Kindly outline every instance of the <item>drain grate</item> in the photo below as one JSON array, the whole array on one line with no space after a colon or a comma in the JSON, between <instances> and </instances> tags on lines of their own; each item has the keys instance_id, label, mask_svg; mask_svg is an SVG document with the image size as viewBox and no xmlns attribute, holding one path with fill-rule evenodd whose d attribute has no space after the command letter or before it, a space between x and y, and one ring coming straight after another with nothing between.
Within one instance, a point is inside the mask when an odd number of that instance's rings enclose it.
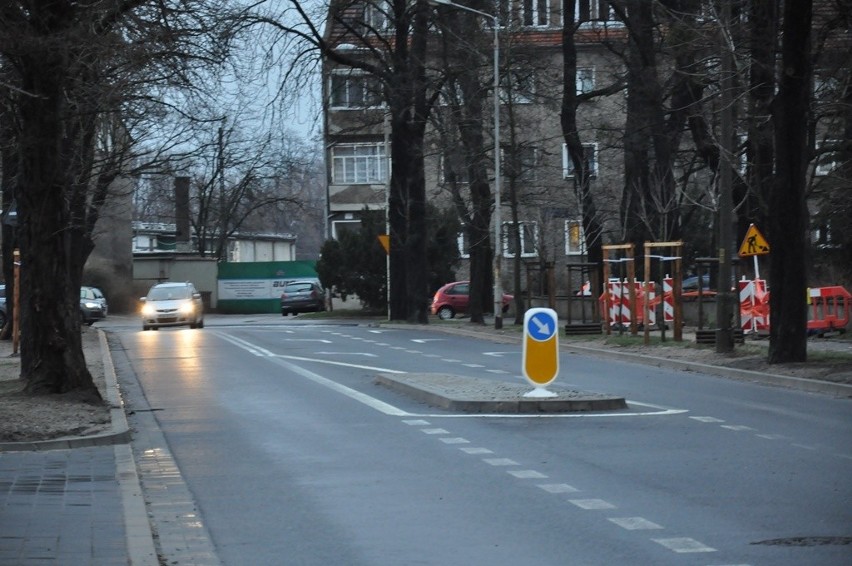
<instances>
[{"instance_id":1,"label":"drain grate","mask_svg":"<svg viewBox=\"0 0 852 566\"><path fill-rule=\"evenodd\" d=\"M811 546L836 545L847 545L852 544L852 537L824 536L811 536L809 537L793 537L774 539L750 543L756 545L794 546L808 547Z\"/></svg>"}]
</instances>

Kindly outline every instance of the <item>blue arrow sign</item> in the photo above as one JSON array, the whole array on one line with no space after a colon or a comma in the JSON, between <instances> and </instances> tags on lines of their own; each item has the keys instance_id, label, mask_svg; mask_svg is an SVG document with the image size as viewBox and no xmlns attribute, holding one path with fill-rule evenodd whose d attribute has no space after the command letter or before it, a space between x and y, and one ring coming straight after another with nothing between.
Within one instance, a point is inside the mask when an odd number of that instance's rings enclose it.
<instances>
[{"instance_id":1,"label":"blue arrow sign","mask_svg":"<svg viewBox=\"0 0 852 566\"><path fill-rule=\"evenodd\" d=\"M555 318L549 310L542 310L531 315L527 322L527 332L530 337L536 340L541 341L549 340L557 332L557 322Z\"/></svg>"}]
</instances>

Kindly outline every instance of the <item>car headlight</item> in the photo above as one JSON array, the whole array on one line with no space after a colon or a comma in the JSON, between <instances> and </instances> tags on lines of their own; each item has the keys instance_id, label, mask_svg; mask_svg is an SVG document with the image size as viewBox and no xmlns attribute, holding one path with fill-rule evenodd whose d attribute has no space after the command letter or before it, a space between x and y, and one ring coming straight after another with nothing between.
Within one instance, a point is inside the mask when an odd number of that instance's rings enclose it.
<instances>
[{"instance_id":1,"label":"car headlight","mask_svg":"<svg viewBox=\"0 0 852 566\"><path fill-rule=\"evenodd\" d=\"M153 305L147 304L146 304L142 306L141 310L141 314L144 316L149 317L154 315L156 311Z\"/></svg>"},{"instance_id":2,"label":"car headlight","mask_svg":"<svg viewBox=\"0 0 852 566\"><path fill-rule=\"evenodd\" d=\"M192 314L194 311L194 304L191 302L187 301L187 302L182 303L180 307L180 312L184 314Z\"/></svg>"},{"instance_id":3,"label":"car headlight","mask_svg":"<svg viewBox=\"0 0 852 566\"><path fill-rule=\"evenodd\" d=\"M90 302L88 301L84 303L85 308L90 309L94 309L99 307L99 304L94 302Z\"/></svg>"}]
</instances>

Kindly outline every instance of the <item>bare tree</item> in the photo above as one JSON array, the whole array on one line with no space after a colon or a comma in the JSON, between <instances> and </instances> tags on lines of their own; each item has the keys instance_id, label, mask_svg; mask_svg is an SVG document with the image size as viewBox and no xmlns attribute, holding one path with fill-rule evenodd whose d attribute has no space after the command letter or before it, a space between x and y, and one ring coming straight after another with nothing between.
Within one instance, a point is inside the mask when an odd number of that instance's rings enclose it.
<instances>
[{"instance_id":1,"label":"bare tree","mask_svg":"<svg viewBox=\"0 0 852 566\"><path fill-rule=\"evenodd\" d=\"M22 259L21 370L29 393L56 393L75 391L91 399L100 398L84 361L80 339L79 291L84 263L93 246L91 233L112 182L128 163L122 140L130 139L122 120L128 101L151 95L155 85L190 85L196 68L221 59L221 44L214 41L211 17L223 8L214 0L177 0L152 4L138 0L113 0L95 3L45 2L6 1L0 8L0 57L6 70L14 74L14 89L5 88L14 126L14 138L19 166L13 190L18 213L17 237ZM97 152L105 130L113 131L110 156Z\"/></svg>"}]
</instances>

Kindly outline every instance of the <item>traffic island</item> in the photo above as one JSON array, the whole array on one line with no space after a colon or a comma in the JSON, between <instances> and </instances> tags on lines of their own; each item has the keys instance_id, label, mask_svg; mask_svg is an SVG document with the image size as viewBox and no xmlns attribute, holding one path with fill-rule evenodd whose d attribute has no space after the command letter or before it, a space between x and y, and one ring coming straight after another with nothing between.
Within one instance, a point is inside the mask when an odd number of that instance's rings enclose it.
<instances>
[{"instance_id":1,"label":"traffic island","mask_svg":"<svg viewBox=\"0 0 852 566\"><path fill-rule=\"evenodd\" d=\"M546 388L556 396L543 398L524 396L534 388L526 383L509 383L490 379L431 373L412 373L408 374L378 374L375 380L377 384L407 395L414 399L443 409L473 413L508 414L530 414L620 410L628 408L624 398L602 393L580 391L553 385Z\"/></svg>"}]
</instances>

